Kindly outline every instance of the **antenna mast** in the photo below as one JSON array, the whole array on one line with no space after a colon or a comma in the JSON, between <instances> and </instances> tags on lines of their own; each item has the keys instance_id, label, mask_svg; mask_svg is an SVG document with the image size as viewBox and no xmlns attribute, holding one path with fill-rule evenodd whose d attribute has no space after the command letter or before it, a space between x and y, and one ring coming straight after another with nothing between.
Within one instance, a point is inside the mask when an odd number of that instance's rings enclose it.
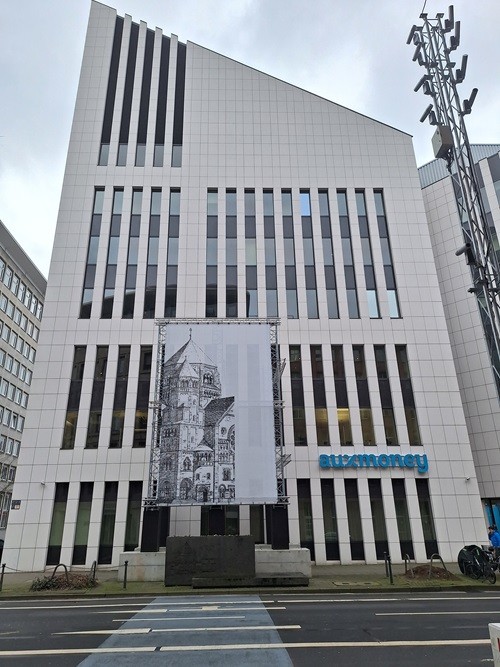
<instances>
[{"instance_id":1,"label":"antenna mast","mask_svg":"<svg viewBox=\"0 0 500 667\"><path fill-rule=\"evenodd\" d=\"M460 22L454 20L454 8L450 6L447 20L442 13L438 13L435 19L429 19L425 12L420 15L423 25L413 25L406 43L416 45L413 60L425 69L425 73L415 87L415 92L421 89L432 99L419 121L428 120L436 129L432 141L435 157L445 159L452 180L465 243L461 248L456 251L456 255L464 255L467 263L471 268L473 287L468 290L476 295L497 389L500 397L500 265L497 253L499 245L495 229L489 225L480 192L481 185L477 177L464 118L471 110L478 91L475 87L467 100L461 101L457 87L465 78L468 55L463 55L459 69L450 57L460 44Z\"/></svg>"}]
</instances>

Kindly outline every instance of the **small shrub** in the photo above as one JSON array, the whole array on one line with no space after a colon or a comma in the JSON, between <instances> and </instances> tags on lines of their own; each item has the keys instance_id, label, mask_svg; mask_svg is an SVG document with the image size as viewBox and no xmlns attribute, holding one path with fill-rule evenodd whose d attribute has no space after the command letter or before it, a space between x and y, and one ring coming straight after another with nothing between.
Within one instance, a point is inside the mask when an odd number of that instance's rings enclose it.
<instances>
[{"instance_id":1,"label":"small shrub","mask_svg":"<svg viewBox=\"0 0 500 667\"><path fill-rule=\"evenodd\" d=\"M68 577L66 579L66 575L59 575L52 577L43 577L34 579L30 587L30 591L57 590L82 589L94 588L99 583L88 574L72 573L68 573Z\"/></svg>"}]
</instances>

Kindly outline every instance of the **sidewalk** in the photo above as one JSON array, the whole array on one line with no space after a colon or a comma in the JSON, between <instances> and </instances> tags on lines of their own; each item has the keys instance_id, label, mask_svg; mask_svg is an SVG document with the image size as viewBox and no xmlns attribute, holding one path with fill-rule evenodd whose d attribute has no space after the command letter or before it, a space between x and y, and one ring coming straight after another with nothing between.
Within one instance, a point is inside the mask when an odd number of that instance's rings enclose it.
<instances>
[{"instance_id":1,"label":"sidewalk","mask_svg":"<svg viewBox=\"0 0 500 667\"><path fill-rule=\"evenodd\" d=\"M18 598L61 597L91 597L125 595L204 595L228 593L235 594L242 593L269 594L278 592L283 594L323 593L384 592L388 593L405 591L434 590L492 589L491 584L470 579L462 576L456 563L447 563L446 567L449 572L456 575L456 579L450 580L428 577L427 570L418 577L405 576L405 564L393 564L393 585L386 575L384 564L367 565L362 563L350 565L332 565L312 566L312 576L308 587L254 588L233 588L193 589L187 586L166 588L161 581L155 582L141 582L129 581L125 590L117 578L117 569L98 570L96 576L98 584L95 588L43 591L31 592L30 587L33 580L37 578L50 577L53 571L51 568L44 572L9 572L6 568L0 599ZM61 568L58 573L63 573Z\"/></svg>"}]
</instances>

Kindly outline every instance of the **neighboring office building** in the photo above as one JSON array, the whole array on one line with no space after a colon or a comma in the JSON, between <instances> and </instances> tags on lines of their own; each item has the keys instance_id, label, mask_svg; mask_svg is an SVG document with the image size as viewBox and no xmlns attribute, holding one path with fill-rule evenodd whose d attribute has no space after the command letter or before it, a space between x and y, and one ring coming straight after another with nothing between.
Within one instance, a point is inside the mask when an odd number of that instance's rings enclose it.
<instances>
[{"instance_id":1,"label":"neighboring office building","mask_svg":"<svg viewBox=\"0 0 500 667\"><path fill-rule=\"evenodd\" d=\"M33 366L35 361L46 286L46 280L0 220L0 540L4 540L11 504L12 494L32 380Z\"/></svg>"},{"instance_id":2,"label":"neighboring office building","mask_svg":"<svg viewBox=\"0 0 500 667\"><path fill-rule=\"evenodd\" d=\"M317 563L382 560L385 550L398 562L407 553L421 562L438 549L444 560L454 560L462 545L483 540L484 521L410 137L404 133L192 43L183 44L94 1L91 11L50 272L36 376L15 495L22 503L9 527L5 560L11 568L36 571L51 563L116 565L121 551L162 543L168 527L140 509L147 492L152 424L149 402L154 397L157 333L154 318L223 319L280 317L279 347L286 364L281 380L284 409L284 444L291 461L285 470L289 504L287 526L291 543L308 547ZM223 505L225 533L252 533L258 542L270 538L269 514L262 505ZM171 508L168 529L171 535L210 533L213 508L195 505Z\"/></svg>"},{"instance_id":3,"label":"neighboring office building","mask_svg":"<svg viewBox=\"0 0 500 667\"><path fill-rule=\"evenodd\" d=\"M444 160L435 160L419 168L420 178L440 287L466 419L486 521L500 526L500 388L496 385L485 340L476 296L467 290L473 285L470 267L466 263L464 256L456 256L455 251L463 245L464 241L453 185ZM488 224L491 228L496 250L500 249L498 242L500 232L500 144L486 145L472 145L472 151Z\"/></svg>"}]
</instances>

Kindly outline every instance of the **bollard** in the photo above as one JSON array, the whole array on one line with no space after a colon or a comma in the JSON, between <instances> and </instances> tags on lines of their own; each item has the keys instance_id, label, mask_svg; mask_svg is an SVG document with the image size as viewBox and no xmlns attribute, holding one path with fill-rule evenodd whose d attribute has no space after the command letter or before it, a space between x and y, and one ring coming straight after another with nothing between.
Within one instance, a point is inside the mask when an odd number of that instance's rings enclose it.
<instances>
[{"instance_id":1,"label":"bollard","mask_svg":"<svg viewBox=\"0 0 500 667\"><path fill-rule=\"evenodd\" d=\"M384 556L385 572L385 576L387 577L389 576L388 563L387 556L388 556L387 552L384 552Z\"/></svg>"},{"instance_id":2,"label":"bollard","mask_svg":"<svg viewBox=\"0 0 500 667\"><path fill-rule=\"evenodd\" d=\"M124 571L123 588L126 589L127 585L127 576L128 564L128 560L125 560L124 563Z\"/></svg>"},{"instance_id":3,"label":"bollard","mask_svg":"<svg viewBox=\"0 0 500 667\"><path fill-rule=\"evenodd\" d=\"M0 582L0 592L2 591L4 575L6 565L4 564L3 563L1 567Z\"/></svg>"},{"instance_id":4,"label":"bollard","mask_svg":"<svg viewBox=\"0 0 500 667\"><path fill-rule=\"evenodd\" d=\"M393 577L392 569L391 560L390 554L387 554L387 567L389 572L390 584L392 585L394 584Z\"/></svg>"}]
</instances>

